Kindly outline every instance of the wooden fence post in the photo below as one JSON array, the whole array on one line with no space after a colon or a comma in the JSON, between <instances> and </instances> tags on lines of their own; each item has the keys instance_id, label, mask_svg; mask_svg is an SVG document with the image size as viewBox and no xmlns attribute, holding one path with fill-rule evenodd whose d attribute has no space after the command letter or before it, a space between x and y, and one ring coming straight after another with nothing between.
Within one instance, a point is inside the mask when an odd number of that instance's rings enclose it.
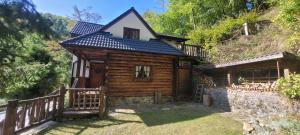
<instances>
[{"instance_id":1,"label":"wooden fence post","mask_svg":"<svg viewBox=\"0 0 300 135\"><path fill-rule=\"evenodd\" d=\"M101 119L104 115L105 109L105 89L102 85L100 88L99 103L99 116Z\"/></svg>"},{"instance_id":2,"label":"wooden fence post","mask_svg":"<svg viewBox=\"0 0 300 135\"><path fill-rule=\"evenodd\" d=\"M70 90L69 88L69 108L73 107L73 103L74 102L73 99L74 101L73 97L73 93L74 95L73 90Z\"/></svg>"},{"instance_id":3,"label":"wooden fence post","mask_svg":"<svg viewBox=\"0 0 300 135\"><path fill-rule=\"evenodd\" d=\"M61 121L62 121L64 106L64 101L66 90L64 85L61 85L59 91L60 95L59 96L58 111L58 119L56 120Z\"/></svg>"},{"instance_id":4,"label":"wooden fence post","mask_svg":"<svg viewBox=\"0 0 300 135\"><path fill-rule=\"evenodd\" d=\"M8 101L8 102L5 118L3 128L3 135L13 135L15 134L15 130L16 122L17 112L18 100L12 100Z\"/></svg>"},{"instance_id":5,"label":"wooden fence post","mask_svg":"<svg viewBox=\"0 0 300 135\"><path fill-rule=\"evenodd\" d=\"M154 94L154 103L156 104L160 104L161 102L162 95L161 91L156 91Z\"/></svg>"}]
</instances>

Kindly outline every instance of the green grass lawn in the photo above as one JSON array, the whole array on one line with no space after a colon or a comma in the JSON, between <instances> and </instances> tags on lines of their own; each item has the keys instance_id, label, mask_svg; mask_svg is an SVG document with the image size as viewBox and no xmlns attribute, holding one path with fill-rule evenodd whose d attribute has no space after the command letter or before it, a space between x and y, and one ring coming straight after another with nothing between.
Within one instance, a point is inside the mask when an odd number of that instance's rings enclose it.
<instances>
[{"instance_id":1,"label":"green grass lawn","mask_svg":"<svg viewBox=\"0 0 300 135\"><path fill-rule=\"evenodd\" d=\"M146 111L142 111L134 110L130 112L118 112L111 115L106 119L102 120L97 118L85 119L63 122L65 123L60 123L53 127L40 134L53 135L81 134L88 135L156 135L202 135L238 135L242 134L242 124L227 117L223 117L219 114L211 111L207 108L199 105L193 106L184 105L180 105L175 108L163 109L160 108Z\"/></svg>"}]
</instances>

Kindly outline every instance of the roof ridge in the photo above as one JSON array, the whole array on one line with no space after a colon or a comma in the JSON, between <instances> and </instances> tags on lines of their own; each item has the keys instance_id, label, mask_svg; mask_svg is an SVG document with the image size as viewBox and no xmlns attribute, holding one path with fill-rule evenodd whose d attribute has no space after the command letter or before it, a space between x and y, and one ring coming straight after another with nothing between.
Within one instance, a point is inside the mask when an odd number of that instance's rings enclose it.
<instances>
[{"instance_id":1,"label":"roof ridge","mask_svg":"<svg viewBox=\"0 0 300 135\"><path fill-rule=\"evenodd\" d=\"M81 20L77 21L77 23L80 22L92 24L98 25L105 26L104 24L95 23L84 21L79 21Z\"/></svg>"}]
</instances>

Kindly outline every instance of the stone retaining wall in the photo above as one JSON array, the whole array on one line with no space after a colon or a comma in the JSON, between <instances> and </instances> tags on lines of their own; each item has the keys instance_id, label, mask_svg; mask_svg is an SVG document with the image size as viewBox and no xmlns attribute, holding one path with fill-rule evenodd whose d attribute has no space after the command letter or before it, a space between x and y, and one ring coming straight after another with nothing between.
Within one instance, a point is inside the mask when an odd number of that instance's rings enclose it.
<instances>
[{"instance_id":1,"label":"stone retaining wall","mask_svg":"<svg viewBox=\"0 0 300 135\"><path fill-rule=\"evenodd\" d=\"M213 102L213 106L221 108L224 110L229 111L233 111L234 109L251 110L255 113L259 112L264 113L270 113L280 115L291 114L295 114L300 115L300 103L299 101L291 100L275 92L267 92L249 91L245 91L239 90L229 91L225 88L213 88L205 90L207 94L208 93L212 96Z\"/></svg>"},{"instance_id":2,"label":"stone retaining wall","mask_svg":"<svg viewBox=\"0 0 300 135\"><path fill-rule=\"evenodd\" d=\"M141 96L139 97L109 97L108 100L108 105L111 106L127 105L131 105L146 104L153 104L154 102L154 96ZM163 103L172 101L172 97L170 96L162 96L161 100L162 100L161 102Z\"/></svg>"}]
</instances>

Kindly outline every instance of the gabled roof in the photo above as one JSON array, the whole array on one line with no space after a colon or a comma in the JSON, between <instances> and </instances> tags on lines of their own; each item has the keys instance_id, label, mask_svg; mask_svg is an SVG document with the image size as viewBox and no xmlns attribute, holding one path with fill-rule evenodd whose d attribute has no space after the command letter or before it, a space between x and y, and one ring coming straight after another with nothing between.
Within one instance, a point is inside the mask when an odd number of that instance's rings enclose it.
<instances>
[{"instance_id":1,"label":"gabled roof","mask_svg":"<svg viewBox=\"0 0 300 135\"><path fill-rule=\"evenodd\" d=\"M178 50L172 46L166 43L159 41L154 40L146 41L127 39L113 37L108 33L98 31L96 32L80 36L66 40L60 43L62 46L67 47L77 46L78 47L85 47L94 48L111 49L122 50L131 51L142 52L160 54L170 55L181 56L185 55L184 53Z\"/></svg>"},{"instance_id":2,"label":"gabled roof","mask_svg":"<svg viewBox=\"0 0 300 135\"><path fill-rule=\"evenodd\" d=\"M72 37L92 33L98 31L104 31L116 23L120 20L125 17L132 12L133 13L138 17L138 18L144 25L153 35L159 39L166 39L175 40L179 42L183 42L188 40L189 39L174 36L162 34L160 33L156 33L143 18L133 7L131 8L119 16L115 19L110 22L106 25L99 24L86 22L82 21L78 21L72 29L70 33L71 33Z\"/></svg>"},{"instance_id":3,"label":"gabled roof","mask_svg":"<svg viewBox=\"0 0 300 135\"><path fill-rule=\"evenodd\" d=\"M156 37L156 33L155 32L148 24L143 18L135 9L136 8L132 7L130 9L126 11L122 14L110 22L106 25L101 28L101 31L104 31L115 24L116 23L131 13L134 13L138 18L144 25L152 34L155 38Z\"/></svg>"},{"instance_id":4,"label":"gabled roof","mask_svg":"<svg viewBox=\"0 0 300 135\"><path fill-rule=\"evenodd\" d=\"M92 33L96 31L99 31L104 25L92 23L80 21L78 21L72 29L70 33L71 33L72 36L77 36L87 34Z\"/></svg>"}]
</instances>

